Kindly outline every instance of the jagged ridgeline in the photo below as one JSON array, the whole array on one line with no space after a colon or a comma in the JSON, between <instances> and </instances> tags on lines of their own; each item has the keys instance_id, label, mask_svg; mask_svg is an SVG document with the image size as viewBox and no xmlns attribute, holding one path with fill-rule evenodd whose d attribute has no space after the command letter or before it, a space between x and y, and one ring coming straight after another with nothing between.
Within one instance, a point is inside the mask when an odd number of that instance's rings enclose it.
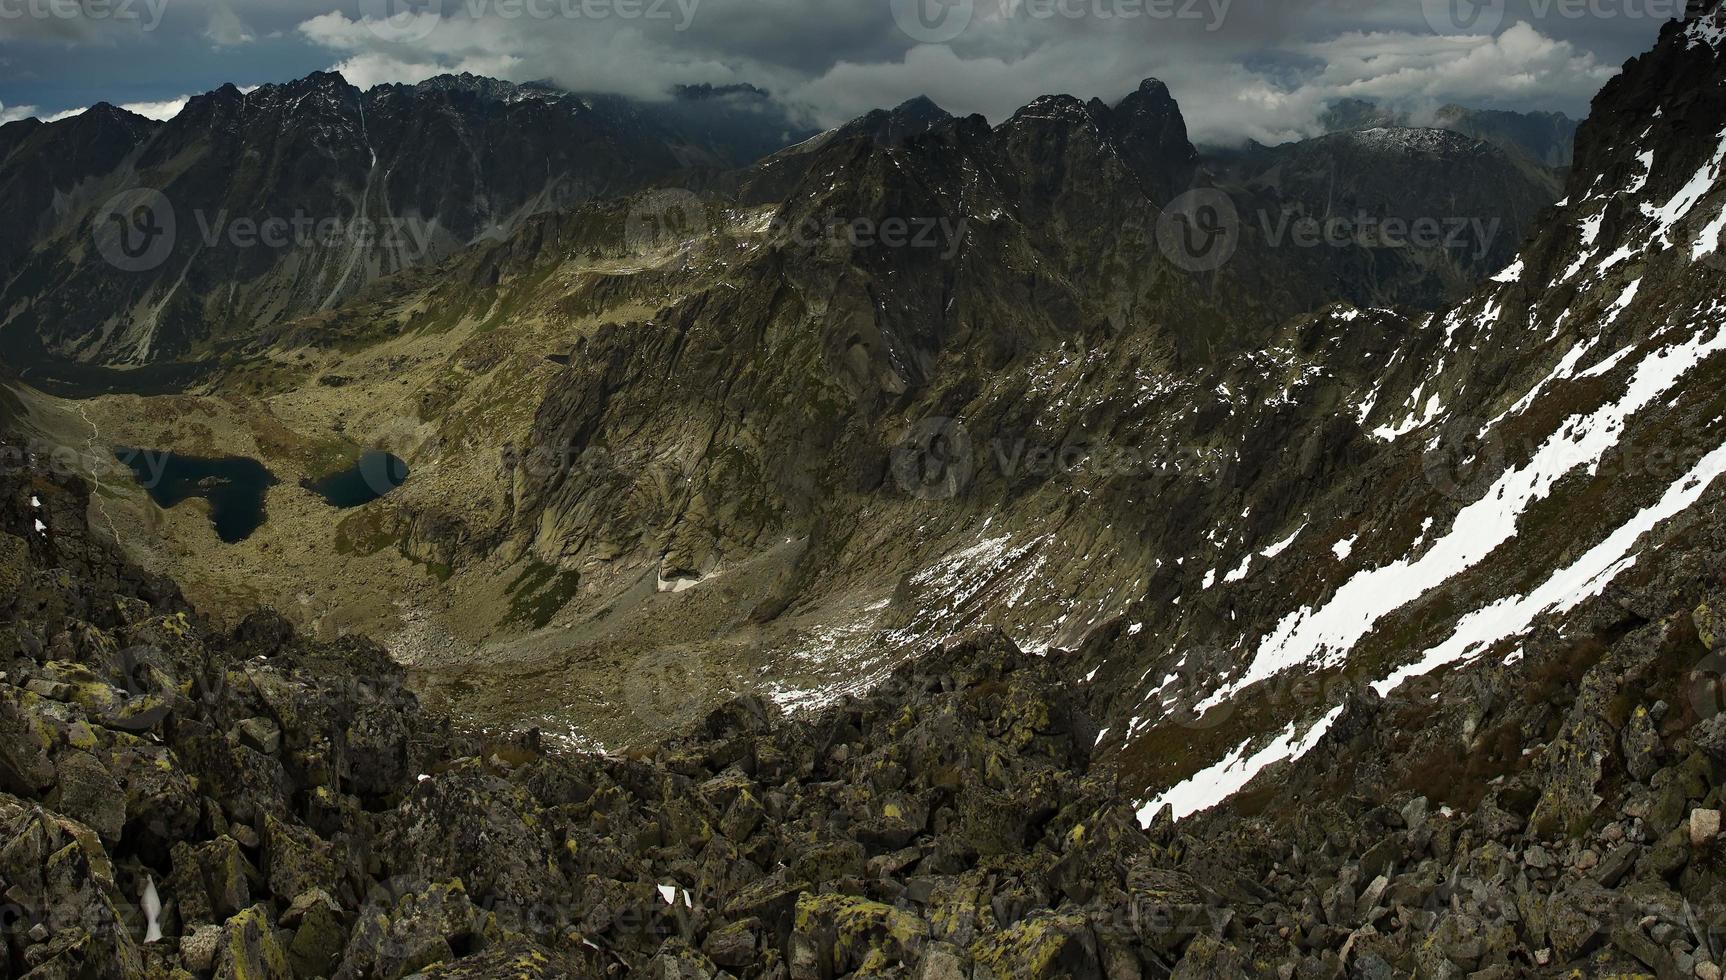
<instances>
[{"instance_id":1,"label":"jagged ridgeline","mask_svg":"<svg viewBox=\"0 0 1726 980\"><path fill-rule=\"evenodd\" d=\"M500 575L551 655L401 667L370 641L311 642L270 612L221 628L109 548L115 504L29 448L0 447L0 872L7 970L34 976L581 976L625 973L705 977L1719 976L1726 949L1721 670L1726 439L1726 6L1700 2L1599 94L1561 189L1537 162L1449 132L1370 126L1287 147L1200 158L1167 90L1150 82L1116 106L1045 97L996 127L915 102L712 178L671 236L629 234L646 195L537 216L427 272L384 277L337 309L252 330L223 369L306 418L307 391L358 391L344 411L397 384L416 408L410 480L351 535L466 576ZM629 705L652 651L709 667L687 723L615 723L615 754L585 756L527 729L613 677ZM1290 247L1279 221L1324 215L1333 173L1361 211L1399 218L1513 216L1526 223L1469 248ZM870 249L803 234L862 217L927 221L934 248ZM784 670L802 657L850 695L788 721ZM1181 249L1195 231L1229 243L1231 255ZM538 450L609 465L529 466ZM257 408L256 429L290 445L279 419ZM462 719L421 709L409 681ZM335 371L369 357L382 379ZM419 389L410 345L436 374ZM134 360L158 350L119 330Z\"/></svg>"},{"instance_id":2,"label":"jagged ridgeline","mask_svg":"<svg viewBox=\"0 0 1726 980\"><path fill-rule=\"evenodd\" d=\"M1726 741L1719 682L1722 524L1702 520L1660 558L1650 581L1585 605L1583 626L1564 643L1533 647L1518 666L1472 665L1419 692L1353 696L1302 762L1232 806L1176 825L1166 810L1146 829L1091 752L1097 735L1067 657L1026 655L995 631L952 642L902 666L869 695L791 722L760 697L727 703L683 735L612 759L547 750L536 734L465 733L422 711L385 652L365 640L310 643L274 614L255 614L229 633L208 628L167 581L128 566L86 525L90 488L16 446L0 446L0 882L6 902L0 961L14 977L433 977L831 977L843 975L1086 977L1357 975L1714 975L1726 929L1719 833Z\"/></svg>"},{"instance_id":3,"label":"jagged ridgeline","mask_svg":"<svg viewBox=\"0 0 1726 980\"><path fill-rule=\"evenodd\" d=\"M207 358L266 327L338 306L379 276L436 263L477 241L504 238L530 217L682 174L689 179L746 165L803 133L763 91L691 87L662 103L644 103L617 96L572 94L543 83L516 85L465 74L359 90L334 73L316 73L294 82L242 91L232 85L193 98L171 121L156 122L105 103L61 122L20 121L0 127L0 198L8 218L0 238L4 314L0 334L15 354L103 363L134 363ZM151 224L102 237L104 224L129 222L140 204L150 207Z\"/></svg>"}]
</instances>

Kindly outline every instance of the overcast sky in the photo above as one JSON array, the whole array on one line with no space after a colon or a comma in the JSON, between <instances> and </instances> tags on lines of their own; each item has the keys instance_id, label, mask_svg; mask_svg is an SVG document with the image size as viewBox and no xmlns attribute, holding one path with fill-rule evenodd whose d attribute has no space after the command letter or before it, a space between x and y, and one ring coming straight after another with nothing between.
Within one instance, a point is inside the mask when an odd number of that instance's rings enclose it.
<instances>
[{"instance_id":1,"label":"overcast sky","mask_svg":"<svg viewBox=\"0 0 1726 980\"><path fill-rule=\"evenodd\" d=\"M344 0L0 0L0 122L31 115L49 117L108 100L160 118L172 114L185 96L231 82L243 86L283 81L320 69L336 69L360 87L463 70L519 81L549 78L571 89L660 98L673 84L750 82L765 87L816 125L826 126L924 93L955 113L980 112L997 122L1039 95L1059 92L1114 101L1151 75L1169 83L1198 142L1227 143L1249 138L1275 143L1310 135L1325 104L1349 96L1392 102L1416 113L1450 102L1485 108L1556 110L1583 117L1591 97L1624 60L1646 49L1683 0L797 0Z\"/></svg>"}]
</instances>

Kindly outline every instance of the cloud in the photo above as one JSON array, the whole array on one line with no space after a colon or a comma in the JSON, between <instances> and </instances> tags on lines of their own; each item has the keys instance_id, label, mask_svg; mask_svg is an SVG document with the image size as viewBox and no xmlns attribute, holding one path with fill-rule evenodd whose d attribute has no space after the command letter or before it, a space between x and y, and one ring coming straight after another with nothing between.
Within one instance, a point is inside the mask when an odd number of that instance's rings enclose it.
<instances>
[{"instance_id":1,"label":"cloud","mask_svg":"<svg viewBox=\"0 0 1726 980\"><path fill-rule=\"evenodd\" d=\"M189 100L191 96L181 96L173 99L121 104L120 108L157 121L166 121L179 114Z\"/></svg>"},{"instance_id":2,"label":"cloud","mask_svg":"<svg viewBox=\"0 0 1726 980\"><path fill-rule=\"evenodd\" d=\"M9 106L0 101L0 125L33 117L37 111L36 107L31 105Z\"/></svg>"},{"instance_id":3,"label":"cloud","mask_svg":"<svg viewBox=\"0 0 1726 980\"><path fill-rule=\"evenodd\" d=\"M1206 142L1281 141L1311 134L1327 101L1350 96L1402 103L1409 112L1450 101L1506 109L1558 109L1578 115L1620 58L1645 48L1658 26L1658 18L1540 16L1532 0L1509 0L1508 26L1495 37L1444 38L1426 22L1421 0L977 0L966 29L942 45L921 44L892 13L925 0L175 0L125 0L135 4L167 4L160 30L150 34L85 23L0 23L0 36L24 30L43 43L19 46L25 79L55 78L57 85L12 81L6 95L18 103L65 104L67 76L77 78L76 99L148 100L233 80L286 79L315 68L335 68L359 85L417 81L444 71L471 71L519 81L547 78L574 90L663 99L678 84L747 82L766 88L814 123L835 124L862 112L926 93L955 113L979 112L997 122L1038 95L1059 92L1113 101L1150 75L1164 79L1179 98L1196 138ZM139 45L125 57L87 56L69 66L57 53L82 47ZM155 88L136 90L139 63L151 65ZM175 58L185 60L184 80L174 72ZM1595 0L1599 6L1649 0ZM394 8L411 13L382 20Z\"/></svg>"},{"instance_id":4,"label":"cloud","mask_svg":"<svg viewBox=\"0 0 1726 980\"><path fill-rule=\"evenodd\" d=\"M1554 40L1527 23L1519 22L1496 37L1453 37L1382 34L1349 34L1330 41L1307 46L1308 52L1326 64L1316 84L1341 95L1386 100L1447 100L1479 103L1558 99L1578 90L1595 91L1618 70L1601 64L1592 53L1581 51L1568 42Z\"/></svg>"},{"instance_id":5,"label":"cloud","mask_svg":"<svg viewBox=\"0 0 1726 980\"><path fill-rule=\"evenodd\" d=\"M1220 48L1216 58L1192 50L1179 55L1126 41L1109 45L1090 38L1041 45L1015 60L987 55L966 58L947 46L921 46L896 63L840 64L794 91L826 125L924 93L953 112L980 112L997 122L1039 95L1054 91L1115 101L1145 77L1161 77L1179 101L1195 143L1226 144L1249 138L1272 145L1320 133L1319 117L1330 103L1346 97L1366 98L1415 110L1449 100L1481 107L1520 107L1558 104L1578 92L1593 92L1615 73L1588 52L1547 37L1528 24L1517 24L1497 37L1453 37L1401 32L1348 33L1329 40L1285 45L1279 58L1252 69Z\"/></svg>"},{"instance_id":6,"label":"cloud","mask_svg":"<svg viewBox=\"0 0 1726 980\"><path fill-rule=\"evenodd\" d=\"M469 71L515 81L550 79L571 90L616 93L646 99L665 99L676 84L749 82L770 87L792 84L794 75L776 66L751 62L738 63L673 43L675 20L650 23L632 19L594 21L493 17L474 20L451 16L382 22L368 19L354 20L339 12L312 17L297 28L304 39L345 56L332 67L361 88L384 82L415 82L440 73ZM556 3L580 0L547 0Z\"/></svg>"},{"instance_id":7,"label":"cloud","mask_svg":"<svg viewBox=\"0 0 1726 980\"><path fill-rule=\"evenodd\" d=\"M254 35L228 3L222 3L210 11L204 37L219 47L228 47L249 44L256 39Z\"/></svg>"}]
</instances>

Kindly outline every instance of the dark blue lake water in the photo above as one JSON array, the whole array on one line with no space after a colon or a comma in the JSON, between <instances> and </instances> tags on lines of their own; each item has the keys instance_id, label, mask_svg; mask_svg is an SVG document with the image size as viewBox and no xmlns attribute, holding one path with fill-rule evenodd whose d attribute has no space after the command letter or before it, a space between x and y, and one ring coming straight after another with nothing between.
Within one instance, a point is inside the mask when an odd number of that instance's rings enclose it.
<instances>
[{"instance_id":1,"label":"dark blue lake water","mask_svg":"<svg viewBox=\"0 0 1726 980\"><path fill-rule=\"evenodd\" d=\"M409 466L401 459L387 452L369 451L363 454L354 466L317 481L308 481L304 486L316 493L332 506L345 509L361 506L381 498L405 483L410 473Z\"/></svg>"},{"instance_id":2,"label":"dark blue lake water","mask_svg":"<svg viewBox=\"0 0 1726 980\"><path fill-rule=\"evenodd\" d=\"M219 538L226 543L236 543L250 537L266 520L266 498L268 490L278 482L275 476L259 461L241 457L221 457L207 458L175 453L121 447L115 449L115 455L128 468L157 505L165 509L172 508L194 497L206 499L211 511L211 519Z\"/></svg>"}]
</instances>

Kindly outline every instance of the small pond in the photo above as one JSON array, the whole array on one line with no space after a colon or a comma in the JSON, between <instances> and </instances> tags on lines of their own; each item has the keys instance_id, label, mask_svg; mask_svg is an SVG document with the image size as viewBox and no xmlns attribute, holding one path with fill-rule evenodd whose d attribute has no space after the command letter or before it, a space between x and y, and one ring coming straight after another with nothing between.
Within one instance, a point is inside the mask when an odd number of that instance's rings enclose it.
<instances>
[{"instance_id":1,"label":"small pond","mask_svg":"<svg viewBox=\"0 0 1726 980\"><path fill-rule=\"evenodd\" d=\"M242 457L200 457L170 452L119 447L115 449L115 456L132 471L139 484L158 506L168 510L194 497L208 501L214 527L221 541L232 544L248 539L266 520L266 500L268 489L279 481L260 461Z\"/></svg>"},{"instance_id":2,"label":"small pond","mask_svg":"<svg viewBox=\"0 0 1726 980\"><path fill-rule=\"evenodd\" d=\"M406 482L410 472L405 461L387 452L368 451L363 453L355 465L316 481L305 481L304 486L320 496L325 502L335 507L345 509L361 506L381 498Z\"/></svg>"}]
</instances>

